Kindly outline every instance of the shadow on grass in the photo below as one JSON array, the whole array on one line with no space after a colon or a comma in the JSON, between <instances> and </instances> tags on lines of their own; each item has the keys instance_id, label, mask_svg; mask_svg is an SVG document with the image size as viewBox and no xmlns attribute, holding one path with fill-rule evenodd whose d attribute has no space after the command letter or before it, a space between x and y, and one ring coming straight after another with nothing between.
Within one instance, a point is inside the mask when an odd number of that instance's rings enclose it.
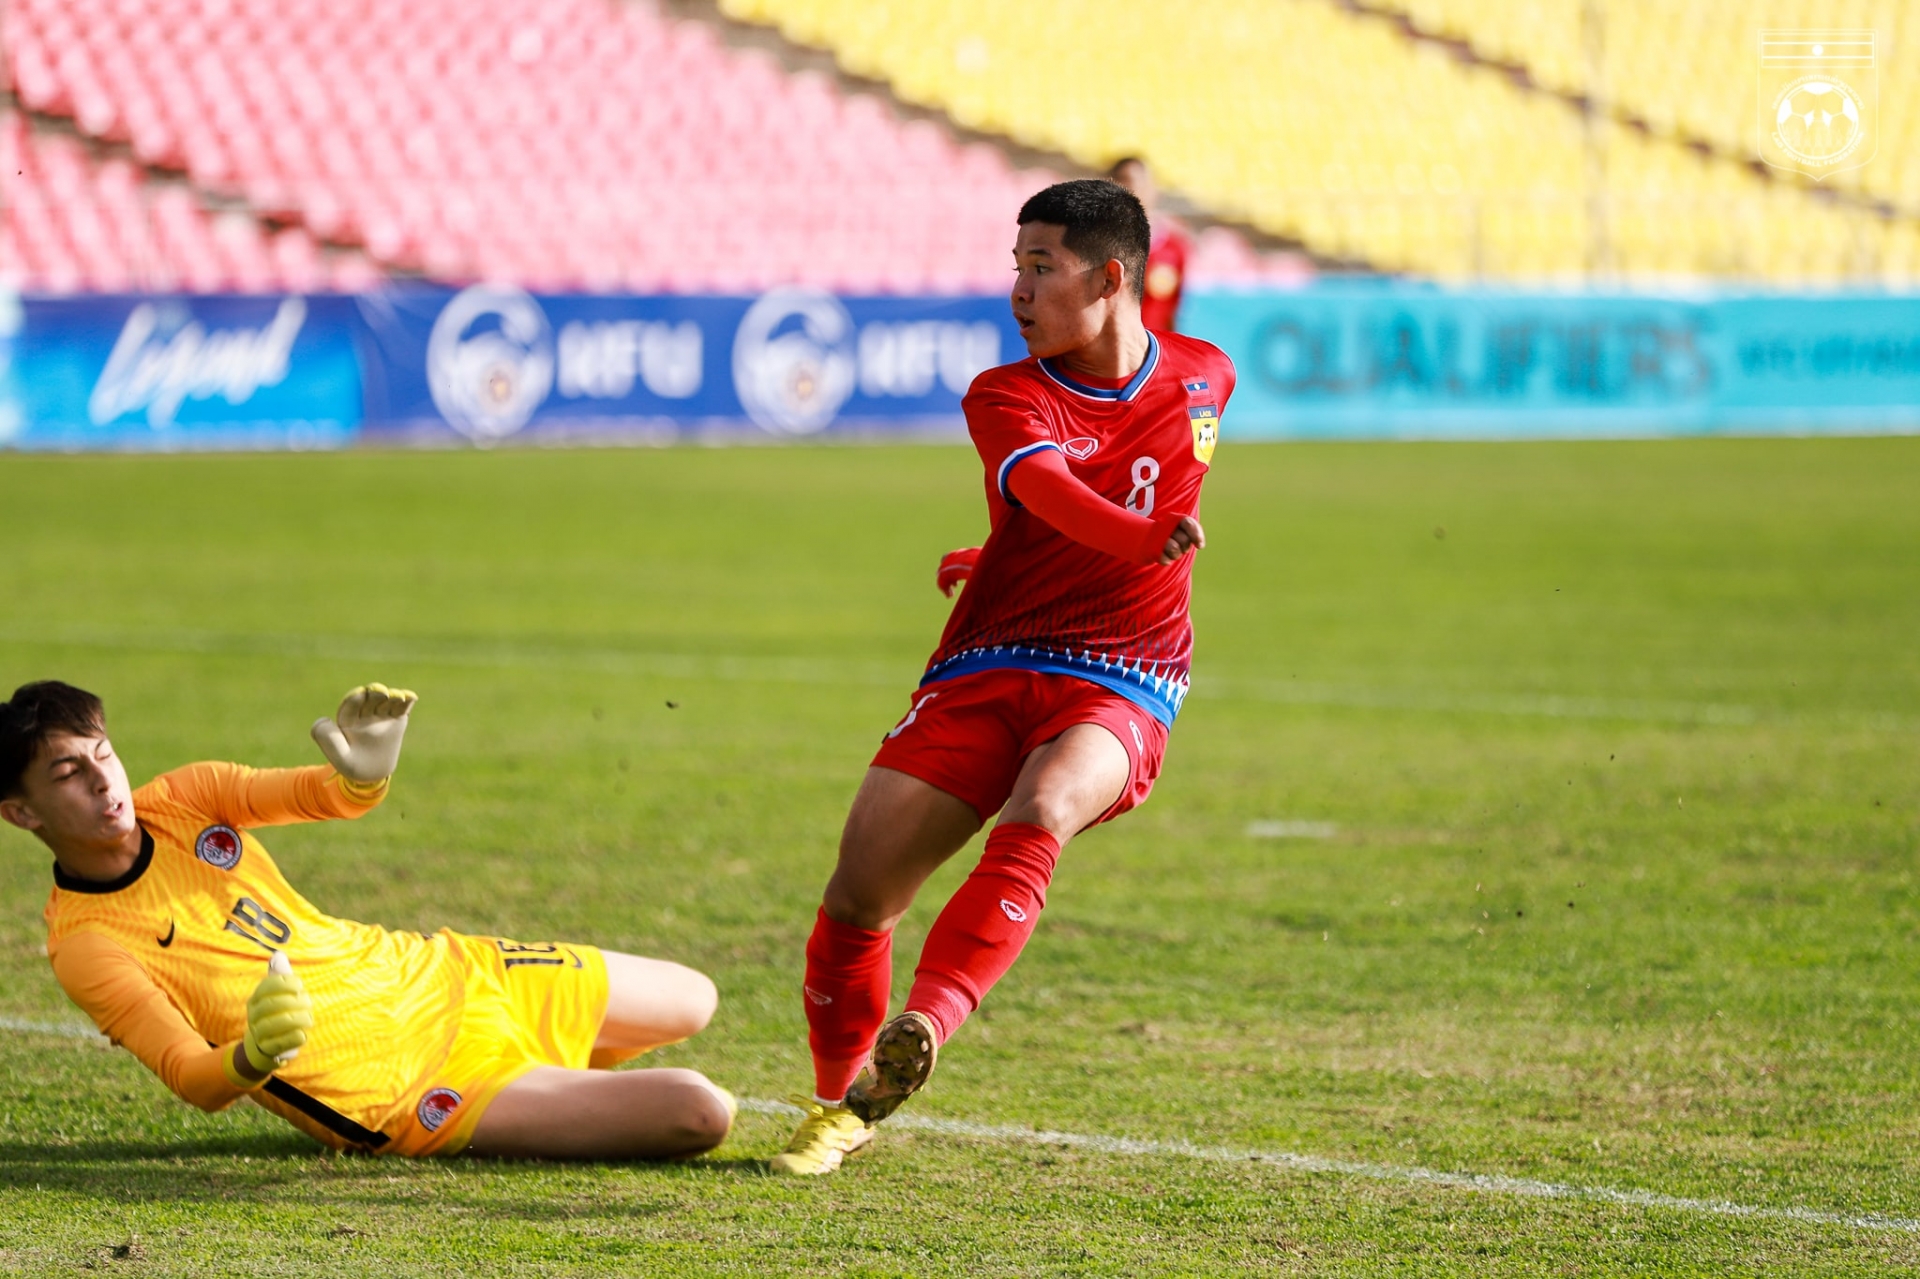
<instances>
[{"instance_id":1,"label":"shadow on grass","mask_svg":"<svg viewBox=\"0 0 1920 1279\"><path fill-rule=\"evenodd\" d=\"M0 1144L0 1185L20 1182L20 1171L99 1164L207 1158L311 1159L325 1155L325 1149L292 1133L267 1133L244 1133L175 1141L107 1140L38 1144L18 1143Z\"/></svg>"},{"instance_id":2,"label":"shadow on grass","mask_svg":"<svg viewBox=\"0 0 1920 1279\"><path fill-rule=\"evenodd\" d=\"M259 1134L171 1142L111 1140L54 1145L0 1144L0 1186L89 1195L109 1194L117 1201L194 1202L230 1199L250 1185L281 1184L297 1177L303 1201L318 1204L358 1203L395 1197L394 1177L456 1171L462 1180L455 1190L486 1196L490 1179L516 1180L562 1174L612 1175L643 1170L683 1184L767 1176L766 1160L735 1155L682 1161L574 1162L469 1157L417 1160L330 1151L295 1137ZM519 1200L490 1206L489 1212L532 1218L653 1215L669 1209L660 1203L596 1204L590 1212L566 1203L546 1204ZM446 1186L436 1177L435 1191Z\"/></svg>"}]
</instances>

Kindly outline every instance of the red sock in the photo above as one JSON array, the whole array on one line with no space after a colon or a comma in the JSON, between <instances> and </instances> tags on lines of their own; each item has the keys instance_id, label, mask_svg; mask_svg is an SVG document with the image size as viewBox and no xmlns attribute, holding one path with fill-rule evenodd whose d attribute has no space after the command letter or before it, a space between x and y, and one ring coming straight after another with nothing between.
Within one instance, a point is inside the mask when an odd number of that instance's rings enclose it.
<instances>
[{"instance_id":1,"label":"red sock","mask_svg":"<svg viewBox=\"0 0 1920 1279\"><path fill-rule=\"evenodd\" d=\"M830 919L821 907L806 949L805 1004L819 1100L840 1101L867 1058L886 1013L891 983L891 932L875 932Z\"/></svg>"},{"instance_id":2,"label":"red sock","mask_svg":"<svg viewBox=\"0 0 1920 1279\"><path fill-rule=\"evenodd\" d=\"M939 1029L942 1041L950 1038L1019 955L1036 924L1060 851L1060 842L1044 827L1023 823L1005 823L991 831L981 861L940 913L925 943L906 1008L927 1014Z\"/></svg>"}]
</instances>

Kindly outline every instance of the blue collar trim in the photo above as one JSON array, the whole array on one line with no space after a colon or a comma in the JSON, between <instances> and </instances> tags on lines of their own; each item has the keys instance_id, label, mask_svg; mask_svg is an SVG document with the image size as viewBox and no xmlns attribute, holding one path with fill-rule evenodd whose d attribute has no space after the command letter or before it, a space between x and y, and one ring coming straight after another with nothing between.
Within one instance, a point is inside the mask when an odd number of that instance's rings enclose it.
<instances>
[{"instance_id":1,"label":"blue collar trim","mask_svg":"<svg viewBox=\"0 0 1920 1279\"><path fill-rule=\"evenodd\" d=\"M1038 362L1040 369L1053 381L1068 391L1086 398L1112 402L1130 402L1137 396L1157 367L1160 357L1161 347L1153 333L1148 330L1149 350L1140 368L1126 386L1117 389L1095 387L1076 381L1059 369L1050 357Z\"/></svg>"}]
</instances>

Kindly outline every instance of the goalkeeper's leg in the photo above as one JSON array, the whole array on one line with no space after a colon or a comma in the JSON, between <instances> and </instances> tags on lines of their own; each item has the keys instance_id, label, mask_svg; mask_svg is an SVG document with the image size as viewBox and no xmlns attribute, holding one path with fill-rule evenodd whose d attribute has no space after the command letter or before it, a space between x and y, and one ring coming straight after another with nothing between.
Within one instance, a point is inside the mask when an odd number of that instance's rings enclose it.
<instances>
[{"instance_id":1,"label":"goalkeeper's leg","mask_svg":"<svg viewBox=\"0 0 1920 1279\"><path fill-rule=\"evenodd\" d=\"M475 1154L563 1159L669 1158L696 1154L717 1146L727 1134L735 1111L732 1096L695 1071L681 1069L652 1069L614 1073L541 1064L497 1093L478 1123L467 1149ZM697 1034L710 1021L717 1004L717 989L706 975L678 963L600 950L607 977L607 1001L588 1062L602 1068Z\"/></svg>"},{"instance_id":2,"label":"goalkeeper's leg","mask_svg":"<svg viewBox=\"0 0 1920 1279\"><path fill-rule=\"evenodd\" d=\"M663 1046L690 1038L706 1027L717 1007L718 995L714 983L704 973L674 962L602 950L608 978L608 1000L589 1064L605 1068Z\"/></svg>"},{"instance_id":3,"label":"goalkeeper's leg","mask_svg":"<svg viewBox=\"0 0 1920 1279\"><path fill-rule=\"evenodd\" d=\"M533 1068L498 1093L480 1120L467 1149L472 1154L503 1157L561 1159L661 1159L696 1155L720 1145L729 1130L735 1110L731 1096L696 1071L668 1068L614 1072L543 1066Z\"/></svg>"}]
</instances>

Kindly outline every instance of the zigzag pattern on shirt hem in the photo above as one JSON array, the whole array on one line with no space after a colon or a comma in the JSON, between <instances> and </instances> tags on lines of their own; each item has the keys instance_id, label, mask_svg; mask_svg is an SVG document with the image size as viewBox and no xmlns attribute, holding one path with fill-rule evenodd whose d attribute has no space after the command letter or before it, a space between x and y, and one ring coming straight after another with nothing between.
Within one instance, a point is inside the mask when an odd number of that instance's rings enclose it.
<instances>
[{"instance_id":1,"label":"zigzag pattern on shirt hem","mask_svg":"<svg viewBox=\"0 0 1920 1279\"><path fill-rule=\"evenodd\" d=\"M921 686L985 670L1014 669L1075 677L1109 688L1141 706L1170 728L1190 688L1189 672L1184 666L1086 651L1079 653L1029 645L998 645L961 651L935 663L922 675Z\"/></svg>"}]
</instances>

